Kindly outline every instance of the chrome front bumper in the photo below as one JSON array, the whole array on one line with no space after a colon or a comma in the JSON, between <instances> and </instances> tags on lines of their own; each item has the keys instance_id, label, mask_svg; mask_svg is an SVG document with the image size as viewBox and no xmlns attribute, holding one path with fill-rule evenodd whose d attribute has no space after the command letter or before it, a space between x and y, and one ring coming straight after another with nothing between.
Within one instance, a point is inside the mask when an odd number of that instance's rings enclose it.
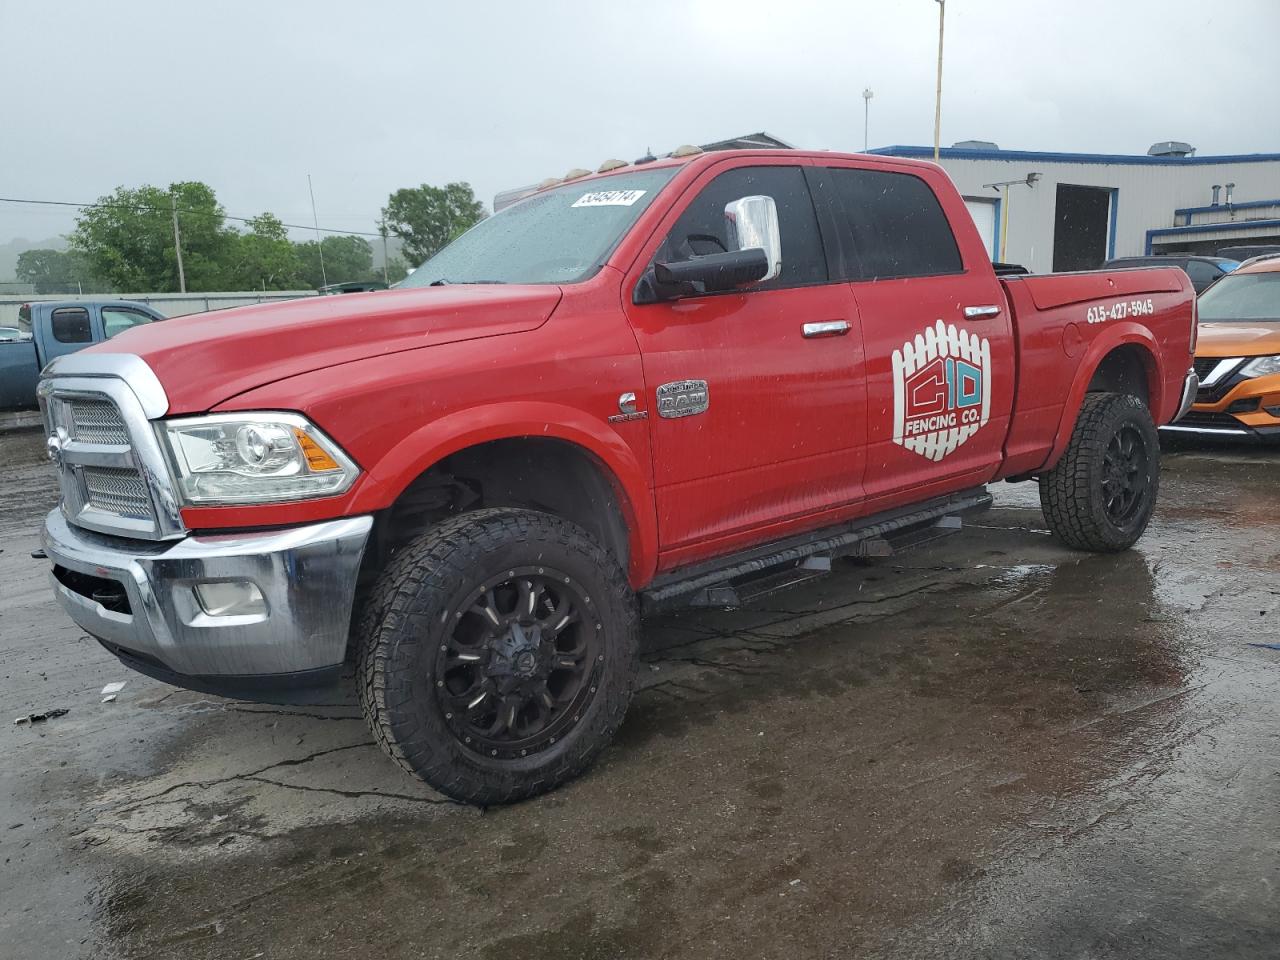
<instances>
[{"instance_id":1,"label":"chrome front bumper","mask_svg":"<svg viewBox=\"0 0 1280 960\"><path fill-rule=\"evenodd\" d=\"M1195 400L1200 384L1198 376L1193 368L1188 370L1184 382L1184 387L1177 412L1170 422L1171 424L1175 423L1189 411Z\"/></svg>"},{"instance_id":2,"label":"chrome front bumper","mask_svg":"<svg viewBox=\"0 0 1280 960\"><path fill-rule=\"evenodd\" d=\"M178 684L205 690L225 681L297 683L297 678L330 676L344 660L359 568L373 518L363 516L271 531L191 537L175 542L126 541L72 527L57 508L48 514L43 533L44 550L54 566L50 579L59 603L77 624L135 668ZM265 608L249 614L222 616L206 613L195 592L197 584L244 581L258 586Z\"/></svg>"}]
</instances>

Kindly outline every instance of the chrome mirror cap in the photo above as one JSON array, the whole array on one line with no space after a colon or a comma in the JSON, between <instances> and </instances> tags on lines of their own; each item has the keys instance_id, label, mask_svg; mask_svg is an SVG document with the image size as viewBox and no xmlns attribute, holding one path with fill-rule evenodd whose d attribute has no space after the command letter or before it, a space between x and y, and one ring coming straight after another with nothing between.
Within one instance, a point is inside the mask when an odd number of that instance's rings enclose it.
<instances>
[{"instance_id":1,"label":"chrome mirror cap","mask_svg":"<svg viewBox=\"0 0 1280 960\"><path fill-rule=\"evenodd\" d=\"M782 263L780 229L775 201L772 197L761 195L742 197L726 205L724 212L728 228L728 236L733 250L763 249L768 259L769 270L758 282L764 282L775 278L781 273Z\"/></svg>"}]
</instances>

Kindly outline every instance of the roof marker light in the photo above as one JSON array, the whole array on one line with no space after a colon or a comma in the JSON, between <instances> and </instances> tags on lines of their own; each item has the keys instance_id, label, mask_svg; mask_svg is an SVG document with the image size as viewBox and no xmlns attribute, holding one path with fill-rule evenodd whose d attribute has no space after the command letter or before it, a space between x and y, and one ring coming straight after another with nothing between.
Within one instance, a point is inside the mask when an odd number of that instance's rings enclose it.
<instances>
[{"instance_id":1,"label":"roof marker light","mask_svg":"<svg viewBox=\"0 0 1280 960\"><path fill-rule=\"evenodd\" d=\"M601 173L627 166L626 162L616 159L608 159L602 163L596 172Z\"/></svg>"},{"instance_id":2,"label":"roof marker light","mask_svg":"<svg viewBox=\"0 0 1280 960\"><path fill-rule=\"evenodd\" d=\"M678 147L669 155L672 157L683 157L696 155L703 152L702 148L694 145L686 144Z\"/></svg>"},{"instance_id":3,"label":"roof marker light","mask_svg":"<svg viewBox=\"0 0 1280 960\"><path fill-rule=\"evenodd\" d=\"M589 175L591 171L581 168L574 168L564 175L563 180L568 181L580 178Z\"/></svg>"}]
</instances>

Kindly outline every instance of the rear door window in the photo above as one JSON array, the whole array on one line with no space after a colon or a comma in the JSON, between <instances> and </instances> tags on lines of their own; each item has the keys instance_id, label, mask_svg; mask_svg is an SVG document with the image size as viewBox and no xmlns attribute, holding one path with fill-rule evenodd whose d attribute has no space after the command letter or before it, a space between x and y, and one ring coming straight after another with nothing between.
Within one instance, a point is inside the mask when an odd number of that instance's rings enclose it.
<instances>
[{"instance_id":1,"label":"rear door window","mask_svg":"<svg viewBox=\"0 0 1280 960\"><path fill-rule=\"evenodd\" d=\"M958 274L963 272L963 265L951 226L931 188L921 179L913 175L851 168L830 168L827 173L839 207L838 214L842 245L846 252L846 267L850 280L869 280Z\"/></svg>"},{"instance_id":2,"label":"rear door window","mask_svg":"<svg viewBox=\"0 0 1280 960\"><path fill-rule=\"evenodd\" d=\"M74 344L92 342L92 335L89 312L83 308L61 308L53 311L51 319L52 332L54 339L61 343Z\"/></svg>"},{"instance_id":3,"label":"rear door window","mask_svg":"<svg viewBox=\"0 0 1280 960\"><path fill-rule=\"evenodd\" d=\"M738 167L719 175L706 185L681 215L657 254L656 260L667 262L682 261L710 254L728 252L730 239L724 211L727 204L747 196L763 195L772 197L776 204L781 242L782 268L778 278L752 286L751 290L772 289L827 282L829 278L824 250L812 199L802 170L795 166Z\"/></svg>"}]
</instances>

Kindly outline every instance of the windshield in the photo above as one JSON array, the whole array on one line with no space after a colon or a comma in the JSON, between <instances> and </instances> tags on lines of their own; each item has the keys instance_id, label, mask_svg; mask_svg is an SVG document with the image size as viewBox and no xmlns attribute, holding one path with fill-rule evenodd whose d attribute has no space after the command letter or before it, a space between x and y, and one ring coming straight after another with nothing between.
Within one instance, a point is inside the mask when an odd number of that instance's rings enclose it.
<instances>
[{"instance_id":1,"label":"windshield","mask_svg":"<svg viewBox=\"0 0 1280 960\"><path fill-rule=\"evenodd\" d=\"M632 225L679 168L670 166L621 174L602 179L567 184L540 192L482 221L432 257L401 283L400 287L421 287L439 283L573 283L593 276Z\"/></svg>"},{"instance_id":2,"label":"windshield","mask_svg":"<svg viewBox=\"0 0 1280 960\"><path fill-rule=\"evenodd\" d=\"M1200 322L1215 322L1280 320L1280 271L1262 273L1230 274L1223 277L1205 291L1198 299L1198 313Z\"/></svg>"}]
</instances>

